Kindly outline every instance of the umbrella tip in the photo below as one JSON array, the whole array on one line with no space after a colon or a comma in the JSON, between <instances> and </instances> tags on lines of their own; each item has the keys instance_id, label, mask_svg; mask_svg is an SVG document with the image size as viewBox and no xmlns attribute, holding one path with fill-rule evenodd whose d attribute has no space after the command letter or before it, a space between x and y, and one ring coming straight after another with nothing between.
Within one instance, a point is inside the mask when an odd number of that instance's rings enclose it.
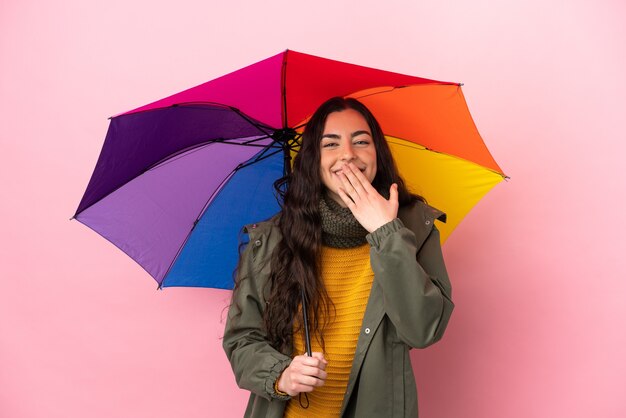
<instances>
[{"instance_id":1,"label":"umbrella tip","mask_svg":"<svg viewBox=\"0 0 626 418\"><path fill-rule=\"evenodd\" d=\"M464 83L458 83L459 88L460 87L464 86Z\"/></svg>"}]
</instances>

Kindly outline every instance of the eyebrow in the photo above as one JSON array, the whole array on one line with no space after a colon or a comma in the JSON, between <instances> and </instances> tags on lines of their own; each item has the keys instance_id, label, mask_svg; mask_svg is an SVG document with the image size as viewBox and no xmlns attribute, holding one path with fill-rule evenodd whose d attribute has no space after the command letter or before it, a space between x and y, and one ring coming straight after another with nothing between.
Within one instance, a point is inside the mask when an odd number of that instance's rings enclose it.
<instances>
[{"instance_id":1,"label":"eyebrow","mask_svg":"<svg viewBox=\"0 0 626 418\"><path fill-rule=\"evenodd\" d=\"M353 138L362 134L366 134L370 136L371 136L371 133L368 131L364 130L360 130L352 133L351 136ZM322 137L322 139L326 138L333 139L340 139L340 135L336 134L324 134Z\"/></svg>"}]
</instances>

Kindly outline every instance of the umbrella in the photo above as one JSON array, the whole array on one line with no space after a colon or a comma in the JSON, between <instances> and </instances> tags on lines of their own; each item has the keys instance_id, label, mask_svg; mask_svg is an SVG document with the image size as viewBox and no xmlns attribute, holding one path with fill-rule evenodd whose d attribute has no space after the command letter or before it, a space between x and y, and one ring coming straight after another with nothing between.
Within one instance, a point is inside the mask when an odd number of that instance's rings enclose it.
<instances>
[{"instance_id":1,"label":"umbrella","mask_svg":"<svg viewBox=\"0 0 626 418\"><path fill-rule=\"evenodd\" d=\"M448 223L440 227L443 241L482 197L505 176L487 149L472 120L459 83L443 82L350 64L288 50L221 77L133 110L112 117L99 159L74 217L110 241L141 265L157 282L159 287L182 286L232 288L242 225L268 218L280 209L271 185L289 169L291 156L297 151L299 135L308 118L323 101L334 96L353 96L370 108L382 126L399 168L409 188L427 199L429 203L447 213Z\"/></svg>"}]
</instances>

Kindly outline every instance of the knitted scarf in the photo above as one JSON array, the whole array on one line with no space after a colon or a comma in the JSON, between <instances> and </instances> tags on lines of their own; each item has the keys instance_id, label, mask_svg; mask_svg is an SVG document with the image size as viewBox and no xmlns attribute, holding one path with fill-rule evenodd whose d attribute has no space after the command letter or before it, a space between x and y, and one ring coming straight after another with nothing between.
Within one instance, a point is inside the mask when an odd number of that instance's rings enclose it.
<instances>
[{"instance_id":1,"label":"knitted scarf","mask_svg":"<svg viewBox=\"0 0 626 418\"><path fill-rule=\"evenodd\" d=\"M365 244L367 232L356 219L348 208L341 206L324 192L319 204L319 211L322 223L322 244L334 248L353 248Z\"/></svg>"}]
</instances>

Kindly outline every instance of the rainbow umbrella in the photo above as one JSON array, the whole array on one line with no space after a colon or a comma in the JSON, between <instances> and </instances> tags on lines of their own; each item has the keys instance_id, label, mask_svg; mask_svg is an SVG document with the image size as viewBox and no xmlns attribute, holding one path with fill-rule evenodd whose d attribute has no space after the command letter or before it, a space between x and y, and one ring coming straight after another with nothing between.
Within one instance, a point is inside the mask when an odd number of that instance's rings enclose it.
<instances>
[{"instance_id":1,"label":"rainbow umbrella","mask_svg":"<svg viewBox=\"0 0 626 418\"><path fill-rule=\"evenodd\" d=\"M459 83L443 82L354 65L289 50L229 74L112 118L103 147L92 176L74 217L110 241L141 265L157 282L159 287L184 286L232 288L242 225L268 218L280 209L272 186L289 168L303 126L317 107L331 96L345 96L357 98L372 110L386 135L399 168L410 189L426 198L430 204L447 213L447 223L439 226L444 241L475 204L505 176L487 149L472 120Z\"/></svg>"}]
</instances>

